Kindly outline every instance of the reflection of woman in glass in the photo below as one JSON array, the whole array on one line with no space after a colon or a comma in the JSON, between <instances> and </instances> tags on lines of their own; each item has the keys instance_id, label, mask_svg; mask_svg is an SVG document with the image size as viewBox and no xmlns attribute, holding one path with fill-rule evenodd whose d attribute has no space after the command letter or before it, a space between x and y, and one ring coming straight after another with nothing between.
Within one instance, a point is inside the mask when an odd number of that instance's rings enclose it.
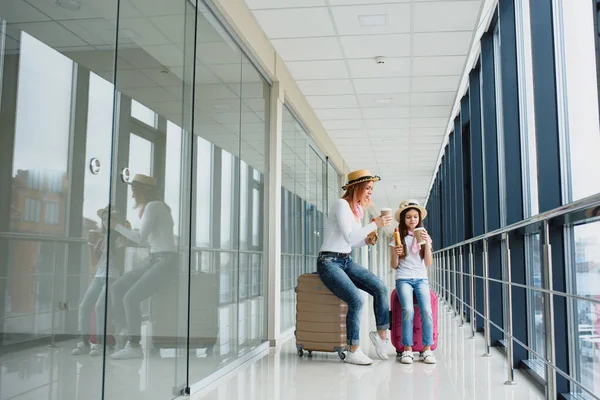
<instances>
[{"instance_id":1,"label":"reflection of woman in glass","mask_svg":"<svg viewBox=\"0 0 600 400\"><path fill-rule=\"evenodd\" d=\"M131 185L135 207L139 209L140 221L140 230L133 231L122 225L117 225L115 230L135 243L146 245L150 247L150 254L149 258L119 279L110 288L111 295L114 307L114 320L120 330L127 329L129 341L125 347L110 356L115 359L127 359L144 357L140 346L142 317L141 312L141 302L154 294L176 276L176 257L173 230L174 223L172 217L170 208L161 200L154 178L139 174L133 178Z\"/></svg>"},{"instance_id":2,"label":"reflection of woman in glass","mask_svg":"<svg viewBox=\"0 0 600 400\"><path fill-rule=\"evenodd\" d=\"M122 216L112 207L110 219L111 227L108 229L109 213L109 207L98 210L97 214L102 220L100 232L89 231L88 236L88 244L90 248L90 261L97 269L94 277L84 296L79 309L79 328L81 335L81 340L73 351L72 355L88 354L92 356L98 356L102 354L104 329L105 303L107 272L108 270L108 281L111 285L123 272L125 250L127 241L123 236L114 231L114 226L122 221ZM96 343L90 344L91 316L95 305L95 321ZM110 244L107 243L110 235ZM110 249L110 257L107 256Z\"/></svg>"}]
</instances>

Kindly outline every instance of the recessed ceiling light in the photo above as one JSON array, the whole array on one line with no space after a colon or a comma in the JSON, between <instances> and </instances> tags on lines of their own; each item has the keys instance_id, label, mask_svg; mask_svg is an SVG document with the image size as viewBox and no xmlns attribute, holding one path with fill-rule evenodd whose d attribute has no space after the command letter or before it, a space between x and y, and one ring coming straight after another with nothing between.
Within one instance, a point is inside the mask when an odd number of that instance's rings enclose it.
<instances>
[{"instance_id":1,"label":"recessed ceiling light","mask_svg":"<svg viewBox=\"0 0 600 400\"><path fill-rule=\"evenodd\" d=\"M231 106L228 104L217 104L213 105L214 108L220 110L227 110L231 109Z\"/></svg>"},{"instance_id":2,"label":"recessed ceiling light","mask_svg":"<svg viewBox=\"0 0 600 400\"><path fill-rule=\"evenodd\" d=\"M55 0L55 4L60 7L66 9L70 11L76 11L80 10L81 6L81 1L77 0Z\"/></svg>"},{"instance_id":3,"label":"recessed ceiling light","mask_svg":"<svg viewBox=\"0 0 600 400\"><path fill-rule=\"evenodd\" d=\"M362 15L358 16L359 22L360 25L364 27L381 26L386 25L387 23L387 15L383 14L384 15Z\"/></svg>"},{"instance_id":4,"label":"recessed ceiling light","mask_svg":"<svg viewBox=\"0 0 600 400\"><path fill-rule=\"evenodd\" d=\"M377 98L376 100L375 98L375 103L380 104L390 104L393 100L393 98Z\"/></svg>"}]
</instances>

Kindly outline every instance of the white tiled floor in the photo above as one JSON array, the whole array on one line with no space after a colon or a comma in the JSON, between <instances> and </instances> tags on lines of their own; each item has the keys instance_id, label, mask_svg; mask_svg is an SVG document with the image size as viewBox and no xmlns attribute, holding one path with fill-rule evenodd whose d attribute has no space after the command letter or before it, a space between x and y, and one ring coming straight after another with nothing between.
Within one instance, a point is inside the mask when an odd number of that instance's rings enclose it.
<instances>
[{"instance_id":1,"label":"white tiled floor","mask_svg":"<svg viewBox=\"0 0 600 400\"><path fill-rule=\"evenodd\" d=\"M543 394L517 371L517 386L505 386L506 372L503 354L493 349L492 358L482 358L484 348L482 335L477 335L475 340L469 340L470 326L458 327L458 321L440 308L439 320L440 342L436 352L438 364L432 367L419 362L410 367L395 361L395 350L390 346L391 359L387 361L375 361L374 366L364 367L343 364L335 354L317 353L301 358L297 355L293 338L282 346L280 350L271 349L192 396L192 400L272 400L341 399L445 399L543 399ZM0 400L88 400L101 399L104 374L104 399L124 399L165 400L173 398L173 386L185 380L185 357L146 355L144 360L108 361L103 370L102 360L70 356L74 342L61 342L54 348L40 347L3 355L0 359ZM226 356L208 357L202 354L190 360L191 380L196 381L229 362ZM367 337L368 327L374 325L370 306L364 309L362 337ZM365 351L374 358L374 350L363 339Z\"/></svg>"},{"instance_id":2,"label":"white tiled floor","mask_svg":"<svg viewBox=\"0 0 600 400\"><path fill-rule=\"evenodd\" d=\"M379 400L394 399L442 399L446 400L461 399L519 399L542 400L545 395L517 370L516 375L517 386L505 386L506 368L503 354L496 349L492 349L492 357L483 357L484 345L483 337L477 333L475 340L470 339L470 326L459 327L459 321L441 308L439 324L440 340L436 354L438 362L434 367L417 362L412 366L401 365L395 358L395 350L390 346L390 361L376 360L373 366L365 367L349 365L340 361L336 354L314 353L312 357L298 358L293 339L284 344L279 351L273 349L192 396L193 400L251 400L274 399L297 400L314 399L375 399ZM374 351L364 343L363 347L371 357L375 357ZM369 320L361 330L361 336L365 338Z\"/></svg>"}]
</instances>

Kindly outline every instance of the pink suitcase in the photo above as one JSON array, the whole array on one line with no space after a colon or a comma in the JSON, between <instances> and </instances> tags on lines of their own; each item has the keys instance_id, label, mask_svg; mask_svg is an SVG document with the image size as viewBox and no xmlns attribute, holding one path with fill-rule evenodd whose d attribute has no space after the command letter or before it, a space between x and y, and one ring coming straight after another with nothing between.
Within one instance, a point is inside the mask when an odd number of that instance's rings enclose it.
<instances>
[{"instance_id":1,"label":"pink suitcase","mask_svg":"<svg viewBox=\"0 0 600 400\"><path fill-rule=\"evenodd\" d=\"M402 343L402 310L395 288L391 295L390 303L391 305L391 340L399 355L403 351L404 347ZM415 313L413 321L413 352L422 352L424 348L422 340L422 325L420 311L415 297L413 297ZM438 299L434 292L430 291L433 321L433 339L434 343L431 347L432 351L437 347L438 337Z\"/></svg>"}]
</instances>

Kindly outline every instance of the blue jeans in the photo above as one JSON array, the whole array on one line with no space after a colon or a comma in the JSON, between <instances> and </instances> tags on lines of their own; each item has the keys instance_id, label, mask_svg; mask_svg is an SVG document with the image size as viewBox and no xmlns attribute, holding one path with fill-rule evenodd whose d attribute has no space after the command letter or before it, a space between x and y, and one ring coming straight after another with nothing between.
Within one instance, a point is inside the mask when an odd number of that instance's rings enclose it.
<instances>
[{"instance_id":1,"label":"blue jeans","mask_svg":"<svg viewBox=\"0 0 600 400\"><path fill-rule=\"evenodd\" d=\"M358 346L360 338L360 318L364 300L360 292L361 289L374 297L374 308L377 330L389 329L389 304L386 286L382 280L367 269L354 262L351 257L335 257L320 255L317 262L317 271L324 285L335 295L348 305L348 310L346 319L347 343L352 346Z\"/></svg>"},{"instance_id":2,"label":"blue jeans","mask_svg":"<svg viewBox=\"0 0 600 400\"><path fill-rule=\"evenodd\" d=\"M413 293L415 294L420 311L422 322L422 340L424 346L433 346L433 322L430 293L430 289L428 279L423 278L421 279L400 279L396 280L396 289L401 306L402 312L402 345L412 347L413 345L413 320L414 316Z\"/></svg>"}]
</instances>

